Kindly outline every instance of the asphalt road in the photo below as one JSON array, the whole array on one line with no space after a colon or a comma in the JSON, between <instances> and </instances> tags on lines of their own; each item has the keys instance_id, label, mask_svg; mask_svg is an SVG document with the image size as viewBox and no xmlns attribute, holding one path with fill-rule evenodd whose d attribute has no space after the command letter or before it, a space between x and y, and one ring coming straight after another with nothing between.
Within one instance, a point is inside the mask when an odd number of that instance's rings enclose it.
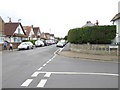
<instances>
[{"instance_id":1,"label":"asphalt road","mask_svg":"<svg viewBox=\"0 0 120 90\"><path fill-rule=\"evenodd\" d=\"M66 57L57 55L55 52L57 51L61 51L63 49L55 47L55 45L53 45L51 46L36 48L32 50L12 51L6 51L2 53L2 67L3 71L2 75L3 75L2 79L3 79L2 83L2 87L5 88L118 88L118 64L113 62L108 62L92 61L87 59L73 58Z\"/></svg>"}]
</instances>

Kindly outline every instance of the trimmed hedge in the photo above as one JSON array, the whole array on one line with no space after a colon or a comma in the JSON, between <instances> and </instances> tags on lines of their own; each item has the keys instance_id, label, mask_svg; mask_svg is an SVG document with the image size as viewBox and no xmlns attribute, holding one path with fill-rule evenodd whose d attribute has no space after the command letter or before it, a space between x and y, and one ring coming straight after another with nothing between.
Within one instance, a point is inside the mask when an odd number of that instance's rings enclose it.
<instances>
[{"instance_id":1,"label":"trimmed hedge","mask_svg":"<svg viewBox=\"0 0 120 90\"><path fill-rule=\"evenodd\" d=\"M116 26L114 25L107 25L105 26L90 26L79 28L70 29L68 33L68 41L75 44L79 44L88 43L88 42L92 44L110 44L112 39L114 39L116 35Z\"/></svg>"},{"instance_id":2,"label":"trimmed hedge","mask_svg":"<svg viewBox=\"0 0 120 90\"><path fill-rule=\"evenodd\" d=\"M24 40L21 42L26 42L30 41L31 42L35 45L35 41L37 40Z\"/></svg>"}]
</instances>

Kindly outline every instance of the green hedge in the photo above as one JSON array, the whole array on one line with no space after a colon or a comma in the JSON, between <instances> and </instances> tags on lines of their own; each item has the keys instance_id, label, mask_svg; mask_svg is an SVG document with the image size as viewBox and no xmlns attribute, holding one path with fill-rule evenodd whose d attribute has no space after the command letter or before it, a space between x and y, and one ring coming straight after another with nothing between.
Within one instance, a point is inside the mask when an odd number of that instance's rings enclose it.
<instances>
[{"instance_id":1,"label":"green hedge","mask_svg":"<svg viewBox=\"0 0 120 90\"><path fill-rule=\"evenodd\" d=\"M104 26L92 26L84 27L80 28L70 29L68 33L68 40L69 42L77 44L88 43L88 42L92 44L110 44L112 39L114 39L116 35L116 26L114 25L108 25Z\"/></svg>"},{"instance_id":2,"label":"green hedge","mask_svg":"<svg viewBox=\"0 0 120 90\"><path fill-rule=\"evenodd\" d=\"M26 42L30 41L31 42L35 45L35 41L37 40L24 40L21 42Z\"/></svg>"}]
</instances>

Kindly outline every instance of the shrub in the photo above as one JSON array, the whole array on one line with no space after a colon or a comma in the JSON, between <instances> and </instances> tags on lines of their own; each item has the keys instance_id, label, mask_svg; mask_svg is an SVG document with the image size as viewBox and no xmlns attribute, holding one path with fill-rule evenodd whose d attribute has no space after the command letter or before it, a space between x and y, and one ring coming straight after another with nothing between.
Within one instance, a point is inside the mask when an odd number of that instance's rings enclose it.
<instances>
[{"instance_id":1,"label":"shrub","mask_svg":"<svg viewBox=\"0 0 120 90\"><path fill-rule=\"evenodd\" d=\"M114 25L109 25L105 26L92 26L84 27L80 28L70 29L68 33L68 41L72 43L78 44L87 43L88 42L94 44L110 44L112 39L114 39L116 35L116 26Z\"/></svg>"},{"instance_id":2,"label":"shrub","mask_svg":"<svg viewBox=\"0 0 120 90\"><path fill-rule=\"evenodd\" d=\"M24 40L21 42L26 42L30 41L31 42L35 45L35 41L37 40Z\"/></svg>"}]
</instances>

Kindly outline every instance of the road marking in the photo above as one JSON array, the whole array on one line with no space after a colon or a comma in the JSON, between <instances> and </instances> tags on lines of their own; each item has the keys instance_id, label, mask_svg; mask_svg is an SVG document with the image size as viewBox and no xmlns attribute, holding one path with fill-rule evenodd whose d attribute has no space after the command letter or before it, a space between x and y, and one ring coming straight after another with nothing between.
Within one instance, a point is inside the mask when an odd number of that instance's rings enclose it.
<instances>
[{"instance_id":1,"label":"road marking","mask_svg":"<svg viewBox=\"0 0 120 90\"><path fill-rule=\"evenodd\" d=\"M48 64L49 62L50 61L45 62Z\"/></svg>"},{"instance_id":2,"label":"road marking","mask_svg":"<svg viewBox=\"0 0 120 90\"><path fill-rule=\"evenodd\" d=\"M52 61L50 58L49 62Z\"/></svg>"},{"instance_id":3,"label":"road marking","mask_svg":"<svg viewBox=\"0 0 120 90\"><path fill-rule=\"evenodd\" d=\"M46 77L50 77L51 73L49 72L48 72L43 76Z\"/></svg>"},{"instance_id":4,"label":"road marking","mask_svg":"<svg viewBox=\"0 0 120 90\"><path fill-rule=\"evenodd\" d=\"M46 66L46 64L42 65L45 66Z\"/></svg>"},{"instance_id":5,"label":"road marking","mask_svg":"<svg viewBox=\"0 0 120 90\"><path fill-rule=\"evenodd\" d=\"M38 87L44 87L45 83L46 85L47 79L42 79L37 86Z\"/></svg>"},{"instance_id":6,"label":"road marking","mask_svg":"<svg viewBox=\"0 0 120 90\"><path fill-rule=\"evenodd\" d=\"M60 52L65 48L60 48L59 52Z\"/></svg>"},{"instance_id":7,"label":"road marking","mask_svg":"<svg viewBox=\"0 0 120 90\"><path fill-rule=\"evenodd\" d=\"M37 77L40 72L35 72L30 76L33 77Z\"/></svg>"},{"instance_id":8,"label":"road marking","mask_svg":"<svg viewBox=\"0 0 120 90\"><path fill-rule=\"evenodd\" d=\"M56 54L60 49L61 48L57 49L54 53L55 56Z\"/></svg>"},{"instance_id":9,"label":"road marking","mask_svg":"<svg viewBox=\"0 0 120 90\"><path fill-rule=\"evenodd\" d=\"M41 67L37 70L40 70L44 67Z\"/></svg>"},{"instance_id":10,"label":"road marking","mask_svg":"<svg viewBox=\"0 0 120 90\"><path fill-rule=\"evenodd\" d=\"M31 83L33 79L28 79L20 86L25 86L26 87Z\"/></svg>"},{"instance_id":11,"label":"road marking","mask_svg":"<svg viewBox=\"0 0 120 90\"><path fill-rule=\"evenodd\" d=\"M41 73L45 73L58 74L80 74L81 75L83 74L86 75L84 74L89 75L98 75L111 76L119 76L119 74L107 73L95 73L83 72L39 72Z\"/></svg>"}]
</instances>

